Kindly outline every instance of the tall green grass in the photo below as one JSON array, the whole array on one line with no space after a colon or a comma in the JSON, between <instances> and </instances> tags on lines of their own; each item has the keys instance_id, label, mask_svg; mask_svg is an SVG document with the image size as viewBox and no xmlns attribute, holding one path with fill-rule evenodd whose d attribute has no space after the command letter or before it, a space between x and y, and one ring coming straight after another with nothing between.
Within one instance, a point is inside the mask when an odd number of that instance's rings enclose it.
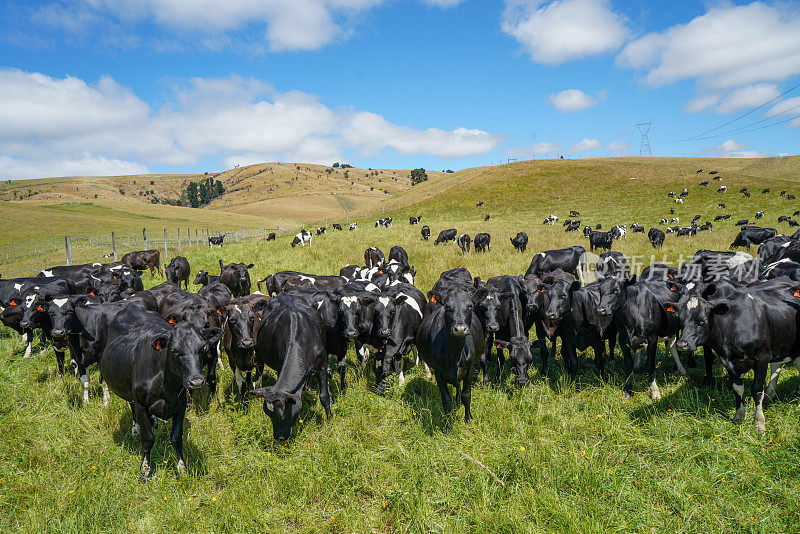
<instances>
[{"instance_id":1,"label":"tall green grass","mask_svg":"<svg viewBox=\"0 0 800 534\"><path fill-rule=\"evenodd\" d=\"M222 371L219 400L196 394L187 418L185 450L189 471L180 481L174 477L175 459L168 439L169 423L158 425L152 457L158 469L147 485L139 480L140 442L129 435L131 416L127 404L116 398L103 409L94 372L90 403L83 404L80 384L72 376L56 377L53 350L39 345L32 358L24 361L18 335L0 330L0 531L310 531L343 532L393 531L662 532L797 532L800 521L800 440L797 372L782 373L777 400L766 409L767 433L757 434L751 417L742 425L731 424L735 401L720 368L715 389L699 387L703 371L691 368L689 378L679 380L669 359L660 355L658 377L663 399L650 400L644 376L636 375L634 399L623 400L621 358L611 363L608 384L599 379L588 351L581 360L577 383L566 383L560 357L543 378L536 353L529 386L518 388L508 373L493 387L474 386L472 423L463 424L463 409L457 409L452 430L447 434L436 385L413 368L404 387L392 386L384 398L372 393L374 376L349 357L348 392L341 393L333 380L334 418L327 423L314 388L304 394L303 412L288 444L273 443L270 423L257 403L242 409L234 400L228 363ZM586 242L581 236L540 224L550 212L564 219L570 209L579 209L585 222L653 224L668 208L666 192L686 185L692 193L679 214L716 212L717 193L695 187L694 167L673 178L626 180L627 169L606 171L590 164L553 170L523 165L503 170L504 175L477 175L449 193L396 213L393 229L360 228L315 239L311 247L291 249L286 237L275 243L243 243L187 252L192 269L218 270L218 260L254 262L253 279L285 268L330 275L347 263L361 263L366 246L403 245L418 271L417 286L427 291L442 270L462 265L480 277L524 272L534 252ZM463 255L452 245L436 247L419 239L419 226L408 227L406 216L421 215L434 232L450 226L471 233L490 231L493 241L491 253ZM731 222L693 239L668 237L663 253L672 261L699 248L726 248L736 231ZM726 199L734 220L762 208L772 222L793 204L774 195L745 202L729 191ZM629 255L652 253L644 235L631 236L615 247ZM508 239L521 229L532 237L527 254L514 253ZM747 177L725 176L730 191L737 179L753 188ZM502 484L462 453L479 461L501 480ZM774 187L781 184L760 178L756 184Z\"/></svg>"}]
</instances>

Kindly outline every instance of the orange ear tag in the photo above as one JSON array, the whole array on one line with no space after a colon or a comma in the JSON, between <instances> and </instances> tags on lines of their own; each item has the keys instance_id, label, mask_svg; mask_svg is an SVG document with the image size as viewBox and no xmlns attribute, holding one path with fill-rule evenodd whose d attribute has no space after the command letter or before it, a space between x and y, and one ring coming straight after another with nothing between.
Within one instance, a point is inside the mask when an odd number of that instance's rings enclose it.
<instances>
[{"instance_id":1,"label":"orange ear tag","mask_svg":"<svg viewBox=\"0 0 800 534\"><path fill-rule=\"evenodd\" d=\"M431 302L433 303L437 303L437 301L435 295L432 295L431 298Z\"/></svg>"},{"instance_id":2,"label":"orange ear tag","mask_svg":"<svg viewBox=\"0 0 800 534\"><path fill-rule=\"evenodd\" d=\"M156 350L162 350L163 347L162 344L161 340L157 340L156 343Z\"/></svg>"},{"instance_id":3,"label":"orange ear tag","mask_svg":"<svg viewBox=\"0 0 800 534\"><path fill-rule=\"evenodd\" d=\"M669 312L674 312L676 311L674 307L673 306L669 306L665 309Z\"/></svg>"},{"instance_id":4,"label":"orange ear tag","mask_svg":"<svg viewBox=\"0 0 800 534\"><path fill-rule=\"evenodd\" d=\"M42 304L38 305L37 310L38 311L42 312L43 310L44 312L44 309L42 305L40 305Z\"/></svg>"},{"instance_id":5,"label":"orange ear tag","mask_svg":"<svg viewBox=\"0 0 800 534\"><path fill-rule=\"evenodd\" d=\"M796 297L800 297L800 290L796 290L793 295Z\"/></svg>"},{"instance_id":6,"label":"orange ear tag","mask_svg":"<svg viewBox=\"0 0 800 534\"><path fill-rule=\"evenodd\" d=\"M170 324L175 324L175 320L174 317L169 317L168 322Z\"/></svg>"}]
</instances>

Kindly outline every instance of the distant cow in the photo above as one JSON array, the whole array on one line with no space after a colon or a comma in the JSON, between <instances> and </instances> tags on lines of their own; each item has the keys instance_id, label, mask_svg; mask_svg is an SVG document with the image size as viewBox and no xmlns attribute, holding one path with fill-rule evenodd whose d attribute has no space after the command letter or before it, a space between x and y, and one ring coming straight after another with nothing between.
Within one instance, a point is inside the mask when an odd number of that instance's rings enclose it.
<instances>
[{"instance_id":1,"label":"distant cow","mask_svg":"<svg viewBox=\"0 0 800 534\"><path fill-rule=\"evenodd\" d=\"M221 234L223 235L213 236L209 236L208 240L209 242L209 247L212 247L213 245L217 245L221 247L222 248L225 236L225 234Z\"/></svg>"},{"instance_id":2,"label":"distant cow","mask_svg":"<svg viewBox=\"0 0 800 534\"><path fill-rule=\"evenodd\" d=\"M428 241L430 236L430 229L428 225L423 225L421 229L421 233L422 237L423 240Z\"/></svg>"},{"instance_id":3,"label":"distant cow","mask_svg":"<svg viewBox=\"0 0 800 534\"><path fill-rule=\"evenodd\" d=\"M749 219L744 219L737 221L735 224L735 226L743 226L749 224Z\"/></svg>"},{"instance_id":4,"label":"distant cow","mask_svg":"<svg viewBox=\"0 0 800 534\"><path fill-rule=\"evenodd\" d=\"M350 231L353 231L358 229L358 224L354 222L355 223L350 223L349 228Z\"/></svg>"},{"instance_id":5,"label":"distant cow","mask_svg":"<svg viewBox=\"0 0 800 534\"><path fill-rule=\"evenodd\" d=\"M410 217L409 219L409 223L410 225L419 224L420 220L421 220L421 216L416 216L418 217Z\"/></svg>"},{"instance_id":6,"label":"distant cow","mask_svg":"<svg viewBox=\"0 0 800 534\"><path fill-rule=\"evenodd\" d=\"M457 241L457 245L461 248L462 252L469 253L470 251L471 237L467 234L463 234L458 237Z\"/></svg>"},{"instance_id":7,"label":"distant cow","mask_svg":"<svg viewBox=\"0 0 800 534\"><path fill-rule=\"evenodd\" d=\"M757 211L755 215L755 219L760 219L764 217L764 212L762 211Z\"/></svg>"},{"instance_id":8,"label":"distant cow","mask_svg":"<svg viewBox=\"0 0 800 534\"><path fill-rule=\"evenodd\" d=\"M276 233L274 232L270 232L267 236L266 241L275 241L276 239Z\"/></svg>"},{"instance_id":9,"label":"distant cow","mask_svg":"<svg viewBox=\"0 0 800 534\"><path fill-rule=\"evenodd\" d=\"M526 233L522 232L518 232L518 233L515 237L510 239L511 243L514 247L514 248L520 252L525 252L527 245L528 241L528 237Z\"/></svg>"},{"instance_id":10,"label":"distant cow","mask_svg":"<svg viewBox=\"0 0 800 534\"><path fill-rule=\"evenodd\" d=\"M476 203L476 207L482 207L484 204L484 202L480 201Z\"/></svg>"},{"instance_id":11,"label":"distant cow","mask_svg":"<svg viewBox=\"0 0 800 534\"><path fill-rule=\"evenodd\" d=\"M721 186L718 188L718 192L722 192L723 193L727 191L727 187L725 186Z\"/></svg>"},{"instance_id":12,"label":"distant cow","mask_svg":"<svg viewBox=\"0 0 800 534\"><path fill-rule=\"evenodd\" d=\"M479 233L475 235L474 242L474 246L475 252L485 252L490 251L490 242L491 238L489 233Z\"/></svg>"},{"instance_id":13,"label":"distant cow","mask_svg":"<svg viewBox=\"0 0 800 534\"><path fill-rule=\"evenodd\" d=\"M120 263L128 266L135 270L142 271L149 269L151 274L151 280L154 276L156 268L162 277L164 276L160 266L160 254L158 250L148 250L146 251L136 251L127 253L121 258Z\"/></svg>"},{"instance_id":14,"label":"distant cow","mask_svg":"<svg viewBox=\"0 0 800 534\"><path fill-rule=\"evenodd\" d=\"M724 203L719 203L718 206L719 209L723 209L726 208L726 204Z\"/></svg>"},{"instance_id":15,"label":"distant cow","mask_svg":"<svg viewBox=\"0 0 800 534\"><path fill-rule=\"evenodd\" d=\"M333 230L340 231L344 230L343 229L341 225L337 223L334 223L332 226Z\"/></svg>"},{"instance_id":16,"label":"distant cow","mask_svg":"<svg viewBox=\"0 0 800 534\"><path fill-rule=\"evenodd\" d=\"M311 232L306 230L301 230L301 232L297 233L291 243L292 248L296 247L297 244L301 244L303 248L307 242L310 246L313 237Z\"/></svg>"},{"instance_id":17,"label":"distant cow","mask_svg":"<svg viewBox=\"0 0 800 534\"><path fill-rule=\"evenodd\" d=\"M613 236L611 232L594 231L589 234L589 238L590 250L593 251L596 249L601 249L610 250L612 246L613 242Z\"/></svg>"},{"instance_id":18,"label":"distant cow","mask_svg":"<svg viewBox=\"0 0 800 534\"><path fill-rule=\"evenodd\" d=\"M326 227L318 227L316 230L316 235L319 236L320 236L326 233Z\"/></svg>"},{"instance_id":19,"label":"distant cow","mask_svg":"<svg viewBox=\"0 0 800 534\"><path fill-rule=\"evenodd\" d=\"M651 228L648 233L648 238L653 248L658 248L662 247L665 239L665 233L661 230L657 228Z\"/></svg>"},{"instance_id":20,"label":"distant cow","mask_svg":"<svg viewBox=\"0 0 800 534\"><path fill-rule=\"evenodd\" d=\"M762 194L765 194L770 193L770 189L769 188L765 188L762 190Z\"/></svg>"},{"instance_id":21,"label":"distant cow","mask_svg":"<svg viewBox=\"0 0 800 534\"><path fill-rule=\"evenodd\" d=\"M557 216L553 215L549 215L548 217L544 219L543 224L546 224L553 225L559 220Z\"/></svg>"},{"instance_id":22,"label":"distant cow","mask_svg":"<svg viewBox=\"0 0 800 534\"><path fill-rule=\"evenodd\" d=\"M171 260L169 264L164 266L167 280L173 283L180 285L181 280L182 281L186 290L188 290L188 281L190 274L190 266L188 261L185 257L177 256Z\"/></svg>"},{"instance_id":23,"label":"distant cow","mask_svg":"<svg viewBox=\"0 0 800 534\"><path fill-rule=\"evenodd\" d=\"M730 247L732 248L745 246L748 251L751 244L760 244L768 239L775 237L777 235L777 231L773 228L744 227L736 237Z\"/></svg>"},{"instance_id":24,"label":"distant cow","mask_svg":"<svg viewBox=\"0 0 800 534\"><path fill-rule=\"evenodd\" d=\"M488 215L487 213L484 218L484 222L489 221L490 217L489 213Z\"/></svg>"},{"instance_id":25,"label":"distant cow","mask_svg":"<svg viewBox=\"0 0 800 534\"><path fill-rule=\"evenodd\" d=\"M545 251L537 253L533 258L525 274L526 278L530 275L540 277L556 270L560 269L567 273L572 274L576 279L583 280L583 274L586 269L585 261L585 248L581 246L573 246L565 248Z\"/></svg>"},{"instance_id":26,"label":"distant cow","mask_svg":"<svg viewBox=\"0 0 800 534\"><path fill-rule=\"evenodd\" d=\"M457 234L457 229L448 229L446 230L442 230L435 241L434 245L437 245L441 243L446 243L449 241L455 241Z\"/></svg>"}]
</instances>

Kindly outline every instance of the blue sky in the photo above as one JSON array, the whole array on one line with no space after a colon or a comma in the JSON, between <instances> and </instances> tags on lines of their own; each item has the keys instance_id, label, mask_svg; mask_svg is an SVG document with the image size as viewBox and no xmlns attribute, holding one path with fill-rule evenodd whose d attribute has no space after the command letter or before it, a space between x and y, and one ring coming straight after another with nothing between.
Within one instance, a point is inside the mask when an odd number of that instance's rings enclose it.
<instances>
[{"instance_id":1,"label":"blue sky","mask_svg":"<svg viewBox=\"0 0 800 534\"><path fill-rule=\"evenodd\" d=\"M145 172L196 172L264 161L348 162L361 167L457 169L523 157L569 154L582 157L639 152L635 122L653 120L652 147L654 155L701 155L748 157L797 153L800 139L800 87L779 96L800 82L800 2L628 2L604 0L225 0L96 0L0 2L0 178ZM762 107L727 126L717 127L765 103Z\"/></svg>"}]
</instances>

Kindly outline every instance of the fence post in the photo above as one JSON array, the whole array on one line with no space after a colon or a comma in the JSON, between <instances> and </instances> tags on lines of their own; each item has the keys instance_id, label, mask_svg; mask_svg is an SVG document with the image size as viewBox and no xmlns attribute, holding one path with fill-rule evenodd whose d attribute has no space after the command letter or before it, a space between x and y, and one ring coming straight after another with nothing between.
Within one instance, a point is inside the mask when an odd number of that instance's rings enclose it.
<instances>
[{"instance_id":1,"label":"fence post","mask_svg":"<svg viewBox=\"0 0 800 534\"><path fill-rule=\"evenodd\" d=\"M147 233L146 228L143 228L143 241L144 249L146 250L149 248L148 245Z\"/></svg>"},{"instance_id":2,"label":"fence post","mask_svg":"<svg viewBox=\"0 0 800 534\"><path fill-rule=\"evenodd\" d=\"M67 265L69 266L73 265L72 245L72 241L70 236L65 236L66 261Z\"/></svg>"},{"instance_id":3,"label":"fence post","mask_svg":"<svg viewBox=\"0 0 800 534\"><path fill-rule=\"evenodd\" d=\"M177 241L178 251L181 252L181 243L180 232L180 228L178 228L177 239Z\"/></svg>"},{"instance_id":4,"label":"fence post","mask_svg":"<svg viewBox=\"0 0 800 534\"><path fill-rule=\"evenodd\" d=\"M165 227L164 232L164 244L165 260L166 260L168 255L167 238L167 230Z\"/></svg>"},{"instance_id":5,"label":"fence post","mask_svg":"<svg viewBox=\"0 0 800 534\"><path fill-rule=\"evenodd\" d=\"M115 262L118 261L117 247L116 240L116 236L115 232L112 231L112 244L113 258Z\"/></svg>"},{"instance_id":6,"label":"fence post","mask_svg":"<svg viewBox=\"0 0 800 534\"><path fill-rule=\"evenodd\" d=\"M235 230L234 233L234 242L238 242L238 231Z\"/></svg>"}]
</instances>

